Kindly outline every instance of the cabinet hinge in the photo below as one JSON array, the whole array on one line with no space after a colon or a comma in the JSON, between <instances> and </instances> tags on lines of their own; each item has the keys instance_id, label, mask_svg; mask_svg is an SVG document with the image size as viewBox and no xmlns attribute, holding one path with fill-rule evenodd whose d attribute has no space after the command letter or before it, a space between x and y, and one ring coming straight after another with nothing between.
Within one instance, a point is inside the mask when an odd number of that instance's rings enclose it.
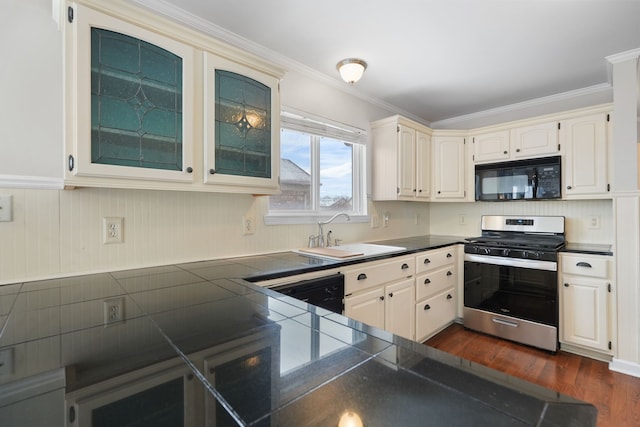
<instances>
[{"instance_id":1,"label":"cabinet hinge","mask_svg":"<svg viewBox=\"0 0 640 427\"><path fill-rule=\"evenodd\" d=\"M67 14L67 18L69 23L73 23L74 19L74 11L72 7L70 5L68 8Z\"/></svg>"},{"instance_id":2,"label":"cabinet hinge","mask_svg":"<svg viewBox=\"0 0 640 427\"><path fill-rule=\"evenodd\" d=\"M611 285L609 282L607 285L607 289L610 294L612 290Z\"/></svg>"},{"instance_id":3,"label":"cabinet hinge","mask_svg":"<svg viewBox=\"0 0 640 427\"><path fill-rule=\"evenodd\" d=\"M398 124L397 129L397 133L401 132L400 131L400 128Z\"/></svg>"},{"instance_id":4,"label":"cabinet hinge","mask_svg":"<svg viewBox=\"0 0 640 427\"><path fill-rule=\"evenodd\" d=\"M610 122L610 114L607 114L607 120L606 118L607 122Z\"/></svg>"},{"instance_id":5,"label":"cabinet hinge","mask_svg":"<svg viewBox=\"0 0 640 427\"><path fill-rule=\"evenodd\" d=\"M561 124L562 123L558 122L557 127L558 130L562 129L561 128Z\"/></svg>"},{"instance_id":6,"label":"cabinet hinge","mask_svg":"<svg viewBox=\"0 0 640 427\"><path fill-rule=\"evenodd\" d=\"M561 144L558 144L557 149L559 151L561 151Z\"/></svg>"},{"instance_id":7,"label":"cabinet hinge","mask_svg":"<svg viewBox=\"0 0 640 427\"><path fill-rule=\"evenodd\" d=\"M610 192L610 184L607 184L607 192Z\"/></svg>"},{"instance_id":8,"label":"cabinet hinge","mask_svg":"<svg viewBox=\"0 0 640 427\"><path fill-rule=\"evenodd\" d=\"M463 141L463 145L466 145L466 138L464 138Z\"/></svg>"},{"instance_id":9,"label":"cabinet hinge","mask_svg":"<svg viewBox=\"0 0 640 427\"><path fill-rule=\"evenodd\" d=\"M475 155L472 155L472 161L476 162L475 161Z\"/></svg>"},{"instance_id":10,"label":"cabinet hinge","mask_svg":"<svg viewBox=\"0 0 640 427\"><path fill-rule=\"evenodd\" d=\"M611 350L612 348L612 343L610 340L608 343L608 349Z\"/></svg>"},{"instance_id":11,"label":"cabinet hinge","mask_svg":"<svg viewBox=\"0 0 640 427\"><path fill-rule=\"evenodd\" d=\"M472 143L475 144L475 138L476 137L472 138Z\"/></svg>"},{"instance_id":12,"label":"cabinet hinge","mask_svg":"<svg viewBox=\"0 0 640 427\"><path fill-rule=\"evenodd\" d=\"M400 192L400 190L398 186L397 188L397 191L396 191L398 195Z\"/></svg>"}]
</instances>

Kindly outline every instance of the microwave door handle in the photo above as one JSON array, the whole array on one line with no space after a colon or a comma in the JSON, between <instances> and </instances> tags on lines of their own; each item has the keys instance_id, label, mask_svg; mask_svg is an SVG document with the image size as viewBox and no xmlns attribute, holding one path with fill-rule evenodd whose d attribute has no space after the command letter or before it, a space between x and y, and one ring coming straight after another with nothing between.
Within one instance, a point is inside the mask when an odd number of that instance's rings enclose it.
<instances>
[{"instance_id":1,"label":"microwave door handle","mask_svg":"<svg viewBox=\"0 0 640 427\"><path fill-rule=\"evenodd\" d=\"M533 173L531 182L532 184L532 195L534 199L537 198L538 180L537 169L533 169Z\"/></svg>"}]
</instances>

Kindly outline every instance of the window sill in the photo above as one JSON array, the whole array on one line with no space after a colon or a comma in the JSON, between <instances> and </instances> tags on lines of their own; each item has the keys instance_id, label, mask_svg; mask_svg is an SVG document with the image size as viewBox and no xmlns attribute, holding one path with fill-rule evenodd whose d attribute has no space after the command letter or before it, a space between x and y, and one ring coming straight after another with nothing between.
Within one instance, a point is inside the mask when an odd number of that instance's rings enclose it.
<instances>
[{"instance_id":1,"label":"window sill","mask_svg":"<svg viewBox=\"0 0 640 427\"><path fill-rule=\"evenodd\" d=\"M264 215L264 221L265 225L283 225L306 224L316 224L320 221L330 219L333 213L324 215L312 214L290 214L286 213L282 214L272 214ZM357 214L353 215L350 214L350 221L348 221L343 217L337 218L331 223L368 223L370 219L368 215Z\"/></svg>"}]
</instances>

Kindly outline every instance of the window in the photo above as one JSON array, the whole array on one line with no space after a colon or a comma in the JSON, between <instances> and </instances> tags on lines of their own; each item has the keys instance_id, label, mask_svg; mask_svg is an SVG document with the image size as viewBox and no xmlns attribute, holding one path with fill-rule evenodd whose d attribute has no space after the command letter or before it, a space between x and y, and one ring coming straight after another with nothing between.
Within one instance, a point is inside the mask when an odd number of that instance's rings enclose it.
<instances>
[{"instance_id":1,"label":"window","mask_svg":"<svg viewBox=\"0 0 640 427\"><path fill-rule=\"evenodd\" d=\"M363 131L309 118L290 112L283 112L280 144L280 181L281 195L270 196L268 223L316 222L319 217L329 216L337 212L346 212L352 215L366 215L366 192L364 186L365 143L366 138Z\"/></svg>"}]
</instances>

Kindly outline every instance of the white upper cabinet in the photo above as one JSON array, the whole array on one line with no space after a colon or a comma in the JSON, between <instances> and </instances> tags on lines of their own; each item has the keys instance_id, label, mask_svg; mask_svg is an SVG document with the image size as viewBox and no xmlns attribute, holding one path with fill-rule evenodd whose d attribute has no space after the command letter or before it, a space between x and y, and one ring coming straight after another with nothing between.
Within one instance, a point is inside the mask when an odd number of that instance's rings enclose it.
<instances>
[{"instance_id":1,"label":"white upper cabinet","mask_svg":"<svg viewBox=\"0 0 640 427\"><path fill-rule=\"evenodd\" d=\"M79 186L236 192L269 195L278 191L279 159L279 80L284 72L259 59L131 5L120 3L101 3L94 8L90 0L86 5L71 4L63 27L65 48L65 186Z\"/></svg>"},{"instance_id":2,"label":"white upper cabinet","mask_svg":"<svg viewBox=\"0 0 640 427\"><path fill-rule=\"evenodd\" d=\"M433 145L434 183L434 188L432 192L432 199L435 201L464 201L466 197L466 191L465 179L467 175L466 170L467 164L466 159L465 138L460 136L434 136L432 141Z\"/></svg>"},{"instance_id":3,"label":"white upper cabinet","mask_svg":"<svg viewBox=\"0 0 640 427\"><path fill-rule=\"evenodd\" d=\"M563 158L563 188L564 197L568 199L577 198L589 198L601 196L609 197L608 164L608 132L609 114L605 112L564 120L561 127L561 140L566 154Z\"/></svg>"},{"instance_id":4,"label":"white upper cabinet","mask_svg":"<svg viewBox=\"0 0 640 427\"><path fill-rule=\"evenodd\" d=\"M506 130L475 135L472 139L473 159L475 163L491 162L495 161L506 160L510 158L510 132Z\"/></svg>"},{"instance_id":5,"label":"white upper cabinet","mask_svg":"<svg viewBox=\"0 0 640 427\"><path fill-rule=\"evenodd\" d=\"M224 185L232 187L248 187L265 194L278 192L278 182L280 158L278 141L280 132L279 79L275 77L212 54L205 51L204 58L205 129L204 180L205 184Z\"/></svg>"},{"instance_id":6,"label":"white upper cabinet","mask_svg":"<svg viewBox=\"0 0 640 427\"><path fill-rule=\"evenodd\" d=\"M471 140L472 144L472 159L474 163L486 163L556 155L560 153L558 121L549 122L516 127L502 130L479 133L474 135Z\"/></svg>"},{"instance_id":7,"label":"white upper cabinet","mask_svg":"<svg viewBox=\"0 0 640 427\"><path fill-rule=\"evenodd\" d=\"M67 183L86 185L106 182L86 177L111 179L123 183L125 179L192 183L194 179L194 96L192 83L194 74L194 49L189 46L78 4L73 10L73 22L65 21L66 49L68 55L66 59L66 157L65 179Z\"/></svg>"},{"instance_id":8,"label":"white upper cabinet","mask_svg":"<svg viewBox=\"0 0 640 427\"><path fill-rule=\"evenodd\" d=\"M560 150L559 141L559 123L556 121L515 128L511 130L511 136L513 152L511 157L515 159L524 158L541 157L559 154Z\"/></svg>"},{"instance_id":9,"label":"white upper cabinet","mask_svg":"<svg viewBox=\"0 0 640 427\"><path fill-rule=\"evenodd\" d=\"M371 123L373 137L372 158L373 171L372 175L373 187L372 191L373 200L403 200L428 201L431 194L431 130L417 123L398 116L388 118Z\"/></svg>"}]
</instances>

